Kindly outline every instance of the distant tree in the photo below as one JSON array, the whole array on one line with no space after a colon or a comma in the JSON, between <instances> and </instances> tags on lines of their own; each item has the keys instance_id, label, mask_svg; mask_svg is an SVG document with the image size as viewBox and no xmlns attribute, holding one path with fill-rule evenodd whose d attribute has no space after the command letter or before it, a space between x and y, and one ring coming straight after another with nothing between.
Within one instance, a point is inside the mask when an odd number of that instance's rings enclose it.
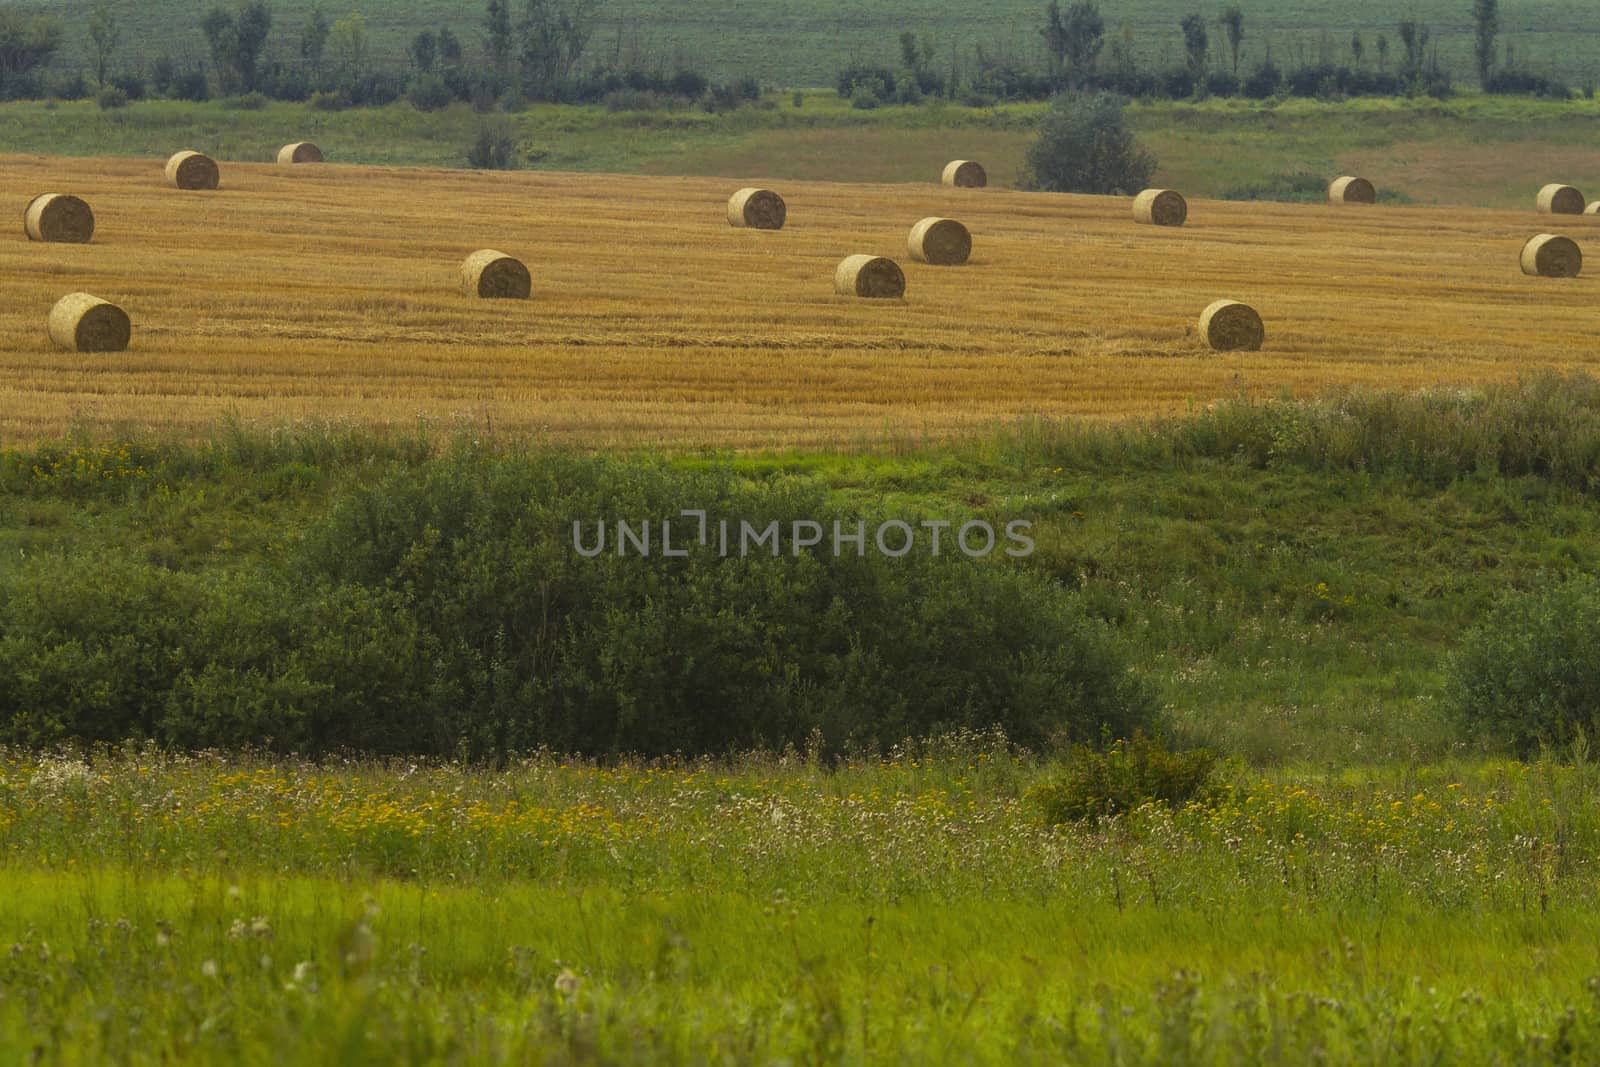
<instances>
[{"instance_id":1,"label":"distant tree","mask_svg":"<svg viewBox=\"0 0 1600 1067\"><path fill-rule=\"evenodd\" d=\"M1065 59L1069 74L1074 83L1080 85L1086 81L1096 62L1102 47L1105 29L1103 19L1094 0L1079 0L1069 7L1065 16L1066 50Z\"/></svg>"},{"instance_id":2,"label":"distant tree","mask_svg":"<svg viewBox=\"0 0 1600 1067\"><path fill-rule=\"evenodd\" d=\"M1157 163L1153 157L1138 146L1124 124L1121 99L1114 94L1066 92L1057 96L1041 122L1038 139L1025 150L1024 186L1047 191L1133 194L1146 187Z\"/></svg>"},{"instance_id":3,"label":"distant tree","mask_svg":"<svg viewBox=\"0 0 1600 1067\"><path fill-rule=\"evenodd\" d=\"M1401 71L1401 77L1409 83L1414 83L1420 78L1425 64L1427 46L1431 35L1428 27L1413 19L1404 19L1397 24L1397 32L1404 50Z\"/></svg>"},{"instance_id":4,"label":"distant tree","mask_svg":"<svg viewBox=\"0 0 1600 1067\"><path fill-rule=\"evenodd\" d=\"M258 66L268 38L272 19L271 10L265 0L251 0L241 4L236 19L236 41L238 70L243 88L246 92L256 90L258 78Z\"/></svg>"},{"instance_id":5,"label":"distant tree","mask_svg":"<svg viewBox=\"0 0 1600 1067\"><path fill-rule=\"evenodd\" d=\"M1184 44L1189 70L1198 79L1204 77L1208 47L1208 38L1205 20L1198 14L1190 14L1182 17L1180 24L1184 37Z\"/></svg>"},{"instance_id":6,"label":"distant tree","mask_svg":"<svg viewBox=\"0 0 1600 1067\"><path fill-rule=\"evenodd\" d=\"M120 41L121 29L111 12L106 0L99 0L89 18L88 29L90 50L98 88L105 88L110 60Z\"/></svg>"},{"instance_id":7,"label":"distant tree","mask_svg":"<svg viewBox=\"0 0 1600 1067\"><path fill-rule=\"evenodd\" d=\"M519 56L523 89L530 97L547 100L568 80L587 46L593 29L596 0L528 0L518 30Z\"/></svg>"},{"instance_id":8,"label":"distant tree","mask_svg":"<svg viewBox=\"0 0 1600 1067\"><path fill-rule=\"evenodd\" d=\"M349 16L336 22L330 27L328 43L332 50L336 67L334 76L340 85L349 86L359 81L366 73L367 49L367 37L364 17L357 12L352 12Z\"/></svg>"},{"instance_id":9,"label":"distant tree","mask_svg":"<svg viewBox=\"0 0 1600 1067\"><path fill-rule=\"evenodd\" d=\"M1350 46L1351 53L1354 64L1357 70L1361 69L1364 52L1364 44L1359 31L1355 31L1352 35Z\"/></svg>"},{"instance_id":10,"label":"distant tree","mask_svg":"<svg viewBox=\"0 0 1600 1067\"><path fill-rule=\"evenodd\" d=\"M510 0L487 0L485 19L485 40L490 60L502 82L507 75L514 47L510 6Z\"/></svg>"},{"instance_id":11,"label":"distant tree","mask_svg":"<svg viewBox=\"0 0 1600 1067\"><path fill-rule=\"evenodd\" d=\"M258 63L266 42L271 23L271 8L262 0L248 0L240 4L236 14L214 7L201 21L201 29L207 40L220 85L224 92L255 90Z\"/></svg>"},{"instance_id":12,"label":"distant tree","mask_svg":"<svg viewBox=\"0 0 1600 1067\"><path fill-rule=\"evenodd\" d=\"M442 27L437 35L438 59L441 64L447 66L459 66L463 59L463 51L459 40L449 27Z\"/></svg>"},{"instance_id":13,"label":"distant tree","mask_svg":"<svg viewBox=\"0 0 1600 1067\"><path fill-rule=\"evenodd\" d=\"M1385 72L1386 62L1389 49L1389 40L1385 34L1381 33L1377 36L1376 43L1376 47L1378 58L1378 65L1380 74Z\"/></svg>"},{"instance_id":14,"label":"distant tree","mask_svg":"<svg viewBox=\"0 0 1600 1067\"><path fill-rule=\"evenodd\" d=\"M1065 24L1063 20L1058 0L1050 0L1046 10L1045 24L1039 31L1045 42L1046 53L1049 56L1052 76L1059 78L1064 70L1065 58L1067 49Z\"/></svg>"},{"instance_id":15,"label":"distant tree","mask_svg":"<svg viewBox=\"0 0 1600 1067\"><path fill-rule=\"evenodd\" d=\"M51 16L28 13L9 6L0 7L0 94L10 94L12 82L42 66L58 50L62 34L60 21Z\"/></svg>"},{"instance_id":16,"label":"distant tree","mask_svg":"<svg viewBox=\"0 0 1600 1067\"><path fill-rule=\"evenodd\" d=\"M1498 0L1474 0L1473 9L1476 64L1480 85L1487 86L1492 75L1495 57L1495 39L1498 32Z\"/></svg>"},{"instance_id":17,"label":"distant tree","mask_svg":"<svg viewBox=\"0 0 1600 1067\"><path fill-rule=\"evenodd\" d=\"M1222 13L1219 19L1230 47L1233 73L1237 78L1241 46L1244 35L1244 16L1241 9L1234 5L1229 5Z\"/></svg>"},{"instance_id":18,"label":"distant tree","mask_svg":"<svg viewBox=\"0 0 1600 1067\"><path fill-rule=\"evenodd\" d=\"M306 25L302 32L300 48L302 57L317 76L321 76L326 48L330 33L330 24L320 4L314 4L310 11Z\"/></svg>"},{"instance_id":19,"label":"distant tree","mask_svg":"<svg viewBox=\"0 0 1600 1067\"><path fill-rule=\"evenodd\" d=\"M409 47L409 55L420 73L428 73L432 71L437 57L437 39L432 31L422 30L414 37Z\"/></svg>"}]
</instances>

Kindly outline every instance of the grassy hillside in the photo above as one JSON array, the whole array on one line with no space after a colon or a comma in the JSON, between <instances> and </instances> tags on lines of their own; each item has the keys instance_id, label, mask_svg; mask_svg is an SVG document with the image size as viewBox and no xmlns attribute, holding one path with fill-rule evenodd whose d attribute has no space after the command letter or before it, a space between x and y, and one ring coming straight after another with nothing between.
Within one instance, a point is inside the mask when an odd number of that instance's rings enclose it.
<instances>
[{"instance_id":1,"label":"grassy hillside","mask_svg":"<svg viewBox=\"0 0 1600 1067\"><path fill-rule=\"evenodd\" d=\"M1156 685L1174 735L1237 755L1214 796L1173 809L1154 803L1097 824L1043 826L1030 790L1065 776L1060 754L1016 751L989 733L938 738L835 764L800 753L599 764L541 751L491 765L213 752L194 756L138 745L74 754L0 747L0 945L0 1059L55 1064L510 1063L1417 1064L1587 1063L1600 1033L1594 978L1600 767L1578 746L1525 765L1474 745L1440 700L1442 666L1488 601L1550 573L1593 573L1599 536L1600 382L1572 377L1476 394L1346 395L1315 403L1235 403L1160 426L1042 425L897 455L647 456L636 472L725 466L752 484L819 486L845 506L913 513L1035 516L1041 550L1028 560L1112 625L1133 669ZM37 576L70 574L77 604L115 605L129 572L235 590L250 576L300 573L304 547L333 512L400 473L552 458L508 433L387 439L320 426L272 434L221 426L199 446L144 436L0 451L0 591L8 653L37 648L33 676L73 662L113 679L146 615L52 613ZM263 600L247 599L238 616L207 613L224 642L252 633ZM110 687L82 685L71 694L87 705ZM107 621L89 655L76 642ZM419 541L405 573L430 557Z\"/></svg>"},{"instance_id":2,"label":"grassy hillside","mask_svg":"<svg viewBox=\"0 0 1600 1067\"><path fill-rule=\"evenodd\" d=\"M995 0L993 4L955 5L929 0L794 0L761 5L722 0L601 0L592 52L613 59L643 52L667 65L682 62L728 77L753 75L773 85L826 85L851 59L898 62L896 39L906 29L935 40L939 65L956 57L970 71L975 44L993 53L1033 59L1039 55L1038 27L1045 4L1039 0ZM1278 61L1315 60L1325 46L1344 59L1353 30L1364 34L1368 63L1376 63L1376 34L1386 32L1397 54L1396 18L1412 12L1432 27L1442 63L1465 78L1473 68L1469 0L1415 0L1401 12L1383 0L1245 0L1246 35L1241 62L1254 65L1270 52ZM1502 5L1503 34L1523 60L1578 82L1600 73L1600 39L1588 0L1522 0ZM481 46L482 0L330 0L323 5L330 18L341 18L353 7L365 17L376 49L396 57L417 30L448 23L472 48ZM110 6L126 27L122 51L127 62L147 61L162 53L201 56L206 49L197 23L217 0L170 0L159 5L137 0L110 0ZM1131 47L1146 62L1177 65L1183 56L1179 17L1199 8L1214 17L1218 5L1198 5L1189 0L1123 0L1103 5L1109 38L1127 33ZM298 57L298 34L312 0L276 0L272 48L281 56ZM70 26L64 63L82 63L87 0L37 0L31 5L61 14ZM1213 25L1213 46L1221 53L1224 35Z\"/></svg>"}]
</instances>

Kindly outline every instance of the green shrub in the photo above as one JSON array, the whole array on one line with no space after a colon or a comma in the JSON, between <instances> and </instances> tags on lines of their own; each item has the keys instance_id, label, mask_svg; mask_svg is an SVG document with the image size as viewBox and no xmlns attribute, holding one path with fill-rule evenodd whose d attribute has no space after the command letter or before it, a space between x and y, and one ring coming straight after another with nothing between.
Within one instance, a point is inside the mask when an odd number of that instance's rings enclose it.
<instances>
[{"instance_id":1,"label":"green shrub","mask_svg":"<svg viewBox=\"0 0 1600 1067\"><path fill-rule=\"evenodd\" d=\"M408 93L408 99L418 111L436 111L449 105L453 100L453 96L448 86L440 76L430 73L422 73L414 80Z\"/></svg>"},{"instance_id":2,"label":"green shrub","mask_svg":"<svg viewBox=\"0 0 1600 1067\"><path fill-rule=\"evenodd\" d=\"M329 111L337 111L346 109L352 106L348 92L341 91L315 91L308 97L307 104L312 110Z\"/></svg>"},{"instance_id":3,"label":"green shrub","mask_svg":"<svg viewBox=\"0 0 1600 1067\"><path fill-rule=\"evenodd\" d=\"M270 102L269 97L258 91L252 91L239 95L227 97L223 100L223 106L229 109L253 111L265 109Z\"/></svg>"},{"instance_id":4,"label":"green shrub","mask_svg":"<svg viewBox=\"0 0 1600 1067\"><path fill-rule=\"evenodd\" d=\"M486 124L481 126L475 142L467 149L466 156L468 166L473 169L505 170L515 168L514 143L508 126Z\"/></svg>"},{"instance_id":5,"label":"green shrub","mask_svg":"<svg viewBox=\"0 0 1600 1067\"><path fill-rule=\"evenodd\" d=\"M1594 575L1578 575L1528 592L1506 594L1477 626L1468 631L1446 670L1450 709L1471 732L1508 746L1527 756L1544 744L1559 745L1575 739L1580 730L1592 739L1600 722L1600 582Z\"/></svg>"},{"instance_id":6,"label":"green shrub","mask_svg":"<svg viewBox=\"0 0 1600 1067\"><path fill-rule=\"evenodd\" d=\"M127 106L129 102L129 96L122 88L112 85L106 85L101 88L96 96L96 103L101 110L110 110L119 109Z\"/></svg>"},{"instance_id":7,"label":"green shrub","mask_svg":"<svg viewBox=\"0 0 1600 1067\"><path fill-rule=\"evenodd\" d=\"M1146 186L1157 165L1153 156L1139 147L1125 125L1121 100L1113 94L1068 92L1057 95L1041 122L1037 140L1026 149L1022 186L1045 191L1134 195Z\"/></svg>"},{"instance_id":8,"label":"green shrub","mask_svg":"<svg viewBox=\"0 0 1600 1067\"><path fill-rule=\"evenodd\" d=\"M817 551L725 555L692 537L693 521L675 522L673 540L690 555L579 554L573 544L573 521L675 519L685 506L787 530L798 520L876 524L872 516L842 516L818 490L786 479L751 485L724 469L684 469L653 461L556 455L498 459L466 452L424 462L348 494L314 523L281 564L252 564L228 573L179 573L145 563L93 556L27 559L0 575L0 743L45 744L147 739L188 748L254 745L315 755L337 750L478 757L542 746L593 755L703 753L803 745L815 733L826 751L883 748L908 737L997 726L1023 745L1088 738L1104 728L1126 733L1150 721L1153 700L1075 595L1001 560L972 561L947 544L941 556ZM30 455L4 468L20 476Z\"/></svg>"},{"instance_id":9,"label":"green shrub","mask_svg":"<svg viewBox=\"0 0 1600 1067\"><path fill-rule=\"evenodd\" d=\"M576 554L571 544L573 520L673 518L686 506L753 523L852 522L815 491L784 480L751 487L724 471L687 471L644 461L545 456L532 461L452 459L398 475L345 501L306 540L305 572L395 594L440 647L440 683L461 695L448 732L477 749L551 748L594 753L714 752L801 743L815 729L833 751L849 743L873 747L946 729L1000 727L1022 744L1095 736L1103 725L1126 733L1150 720L1152 700L1072 594L1021 570L953 555L810 552L721 556L714 547L690 544L688 558Z\"/></svg>"},{"instance_id":10,"label":"green shrub","mask_svg":"<svg viewBox=\"0 0 1600 1067\"><path fill-rule=\"evenodd\" d=\"M29 744L152 739L189 748L261 744L285 751L449 752L455 739L437 736L439 705L451 696L432 684L433 648L391 595L353 587L297 589L260 571L209 580L117 559L87 557L38 561L0 582L0 741Z\"/></svg>"},{"instance_id":11,"label":"green shrub","mask_svg":"<svg viewBox=\"0 0 1600 1067\"><path fill-rule=\"evenodd\" d=\"M1130 739L1118 740L1102 750L1086 745L1076 746L1061 780L1032 789L1027 797L1037 806L1046 822L1053 825L1121 814L1153 801L1175 809L1192 800L1204 800L1212 790L1217 757L1205 750L1170 752L1160 741L1136 732Z\"/></svg>"}]
</instances>

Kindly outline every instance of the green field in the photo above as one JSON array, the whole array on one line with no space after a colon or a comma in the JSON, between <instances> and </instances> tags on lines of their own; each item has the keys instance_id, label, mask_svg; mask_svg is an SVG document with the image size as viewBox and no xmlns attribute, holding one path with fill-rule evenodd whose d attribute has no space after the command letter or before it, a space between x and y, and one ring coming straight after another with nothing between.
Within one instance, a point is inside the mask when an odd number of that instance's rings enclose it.
<instances>
[{"instance_id":1,"label":"green field","mask_svg":"<svg viewBox=\"0 0 1600 1067\"><path fill-rule=\"evenodd\" d=\"M590 54L613 62L643 53L651 66L686 64L726 79L749 75L776 86L829 86L840 68L854 60L898 64L898 35L907 30L932 38L937 49L935 66L946 67L955 58L969 75L975 67L974 47L1042 67L1039 34L1045 4L1032 0L1006 0L964 7L927 0L877 0L861 5L832 0L794 0L758 6L726 0L708 3L697 0L601 0ZM1317 62L1325 47L1336 62L1347 58L1352 31L1364 34L1368 64L1376 64L1376 36L1389 36L1391 66L1400 48L1394 25L1399 17L1415 14L1432 28L1441 63L1468 82L1473 69L1470 0L1419 0L1401 10L1380 0L1354 0L1338 5L1300 0L1264 0L1241 4L1247 20L1240 65L1253 65L1270 54L1280 63ZM1506 0L1501 11L1503 35L1521 61L1576 82L1600 76L1600 38L1587 0ZM398 60L410 36L423 29L449 24L470 48L481 47L482 3L475 0L370 0L361 4L324 3L324 10L334 20L357 8L367 21L375 48ZM136 0L111 0L109 5L126 26L123 53L128 64L148 63L161 53L203 58L206 44L197 26L211 0L175 0L155 6ZM1178 19L1196 9L1214 19L1219 5L1207 7L1184 0L1125 0L1102 6L1109 40L1127 29L1134 53L1147 65L1180 66L1184 49ZM271 50L283 58L297 57L299 34L310 0L276 0ZM64 65L82 63L81 27L91 6L86 0L39 0L30 6L59 13L79 37L65 48ZM1223 34L1212 26L1213 47L1220 59Z\"/></svg>"},{"instance_id":2,"label":"green field","mask_svg":"<svg viewBox=\"0 0 1600 1067\"><path fill-rule=\"evenodd\" d=\"M853 453L575 457L475 428L364 433L309 425L269 432L224 425L202 442L88 439L0 452L0 697L25 692L69 663L77 683L10 722L7 736L47 729L53 710L116 712L165 675L122 676L131 648L163 624L129 605L165 584L245 593L233 610L202 612L200 634L224 647L254 640L278 592L316 579L318 546L411 485L487 488L519 470L593 469L640 480L729 472L739 484L889 514L1025 515L1036 521L1039 551L1023 563L1108 626L1131 671L1153 686L1168 736L1230 754L1212 791L1185 805L1148 804L1095 823L1047 826L1031 792L1064 774L1063 750L1022 751L992 731L957 731L835 761L816 747L653 761L502 753L476 764L401 757L306 760L258 749L185 755L140 742L75 752L0 746L0 1057L37 1063L758 1063L1429 1064L1590 1063L1599 1032L1600 769L1583 739L1517 762L1452 714L1446 677L1467 625L1506 593L1600 566L1600 382L1577 376L1490 390L1347 394L1309 402L1241 400L1155 424L1026 423L943 444L889 439ZM473 580L433 552L437 528L403 554L407 608L438 574ZM248 708L206 710L247 722Z\"/></svg>"},{"instance_id":3,"label":"green field","mask_svg":"<svg viewBox=\"0 0 1600 1067\"><path fill-rule=\"evenodd\" d=\"M856 112L830 91L813 91L796 107L790 93L768 97L765 105L717 115L699 111L609 112L601 108L536 105L514 114L481 116L463 104L424 114L405 104L329 113L286 102L246 111L219 103L145 102L107 113L88 103L16 103L0 105L0 153L143 156L162 161L181 145L200 148L224 160L267 161L290 138L314 139L334 162L464 167L467 148L485 125L506 128L516 145L516 165L525 169L859 182L928 182L952 156L982 159L996 185L1014 182L1043 105L893 107ZM1131 127L1161 162L1155 180L1199 198L1320 198L1327 174L1361 173L1376 181L1387 196L1416 203L1525 208L1538 188L1556 176L1586 189L1600 188L1591 142L1600 107L1595 101L1554 102L1466 95L1449 101L1368 99L1333 105L1299 99L1272 106L1234 101L1133 105L1126 111ZM1309 178L1309 187L1291 194L1284 178Z\"/></svg>"}]
</instances>

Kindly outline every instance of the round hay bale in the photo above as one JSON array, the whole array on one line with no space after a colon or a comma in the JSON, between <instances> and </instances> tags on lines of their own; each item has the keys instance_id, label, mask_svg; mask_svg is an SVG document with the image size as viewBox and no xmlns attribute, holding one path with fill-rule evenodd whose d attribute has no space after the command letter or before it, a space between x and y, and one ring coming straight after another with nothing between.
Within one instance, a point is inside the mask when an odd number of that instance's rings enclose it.
<instances>
[{"instance_id":1,"label":"round hay bale","mask_svg":"<svg viewBox=\"0 0 1600 1067\"><path fill-rule=\"evenodd\" d=\"M1537 208L1541 213L1554 214L1582 214L1585 210L1586 204L1583 194L1574 187L1557 183L1551 183L1542 187L1537 197Z\"/></svg>"},{"instance_id":2,"label":"round hay bale","mask_svg":"<svg viewBox=\"0 0 1600 1067\"><path fill-rule=\"evenodd\" d=\"M196 151L186 150L174 154L167 162L165 172L168 183L182 190L213 190L219 187L220 171L214 160Z\"/></svg>"},{"instance_id":3,"label":"round hay bale","mask_svg":"<svg viewBox=\"0 0 1600 1067\"><path fill-rule=\"evenodd\" d=\"M1328 190L1328 198L1331 203L1345 203L1374 204L1376 200L1376 191L1372 183L1364 178L1351 176L1341 176L1330 183Z\"/></svg>"},{"instance_id":4,"label":"round hay bale","mask_svg":"<svg viewBox=\"0 0 1600 1067\"><path fill-rule=\"evenodd\" d=\"M978 162L967 160L954 160L947 164L942 174L942 183L947 186L966 188L984 188L987 183L986 171Z\"/></svg>"},{"instance_id":5,"label":"round hay bale","mask_svg":"<svg viewBox=\"0 0 1600 1067\"><path fill-rule=\"evenodd\" d=\"M84 200L72 195L48 193L33 197L24 211L24 231L31 241L70 243L86 243L91 240L94 229L94 218L92 210Z\"/></svg>"},{"instance_id":6,"label":"round hay bale","mask_svg":"<svg viewBox=\"0 0 1600 1067\"><path fill-rule=\"evenodd\" d=\"M1161 226L1182 226L1186 220L1187 204L1183 196L1175 191L1166 189L1147 189L1138 194L1133 203L1133 216L1136 222Z\"/></svg>"},{"instance_id":7,"label":"round hay bale","mask_svg":"<svg viewBox=\"0 0 1600 1067\"><path fill-rule=\"evenodd\" d=\"M120 307L87 293L75 292L60 299L51 311L48 320L48 335L58 347L75 352L113 352L126 350L130 339L131 328L129 317Z\"/></svg>"},{"instance_id":8,"label":"round hay bale","mask_svg":"<svg viewBox=\"0 0 1600 1067\"><path fill-rule=\"evenodd\" d=\"M1600 214L1600 201L1589 202L1584 213L1592 215Z\"/></svg>"},{"instance_id":9,"label":"round hay bale","mask_svg":"<svg viewBox=\"0 0 1600 1067\"><path fill-rule=\"evenodd\" d=\"M1570 239L1562 236L1545 233L1536 235L1528 240L1523 247L1520 259L1522 271L1526 274L1544 277L1575 277L1580 273L1582 265L1582 254L1577 244Z\"/></svg>"},{"instance_id":10,"label":"round hay bale","mask_svg":"<svg viewBox=\"0 0 1600 1067\"><path fill-rule=\"evenodd\" d=\"M970 255L972 244L970 232L961 222L949 218L929 217L921 220L913 226L908 237L908 252L915 260L934 265L958 265L966 263Z\"/></svg>"},{"instance_id":11,"label":"round hay bale","mask_svg":"<svg viewBox=\"0 0 1600 1067\"><path fill-rule=\"evenodd\" d=\"M461 291L470 296L485 298L527 299L531 293L531 276L525 265L517 259L495 250L486 249L474 252L466 258L460 269Z\"/></svg>"},{"instance_id":12,"label":"round hay bale","mask_svg":"<svg viewBox=\"0 0 1600 1067\"><path fill-rule=\"evenodd\" d=\"M1220 351L1247 350L1259 350L1264 340L1264 327L1260 316L1252 307L1236 301L1223 299L1214 302L1203 311L1199 320L1199 334L1212 349Z\"/></svg>"},{"instance_id":13,"label":"round hay bale","mask_svg":"<svg viewBox=\"0 0 1600 1067\"><path fill-rule=\"evenodd\" d=\"M280 150L277 157L277 163L284 164L323 163L325 157L318 146L310 142L296 142L283 146Z\"/></svg>"},{"instance_id":14,"label":"round hay bale","mask_svg":"<svg viewBox=\"0 0 1600 1067\"><path fill-rule=\"evenodd\" d=\"M752 187L739 189L730 199L728 205L728 220L731 226L767 230L780 230L786 221L786 205L781 196L770 190Z\"/></svg>"},{"instance_id":15,"label":"round hay bale","mask_svg":"<svg viewBox=\"0 0 1600 1067\"><path fill-rule=\"evenodd\" d=\"M906 285L905 277L900 267L890 259L864 254L856 254L846 258L838 265L835 275L835 287L838 294L867 298L900 298L904 296Z\"/></svg>"}]
</instances>

